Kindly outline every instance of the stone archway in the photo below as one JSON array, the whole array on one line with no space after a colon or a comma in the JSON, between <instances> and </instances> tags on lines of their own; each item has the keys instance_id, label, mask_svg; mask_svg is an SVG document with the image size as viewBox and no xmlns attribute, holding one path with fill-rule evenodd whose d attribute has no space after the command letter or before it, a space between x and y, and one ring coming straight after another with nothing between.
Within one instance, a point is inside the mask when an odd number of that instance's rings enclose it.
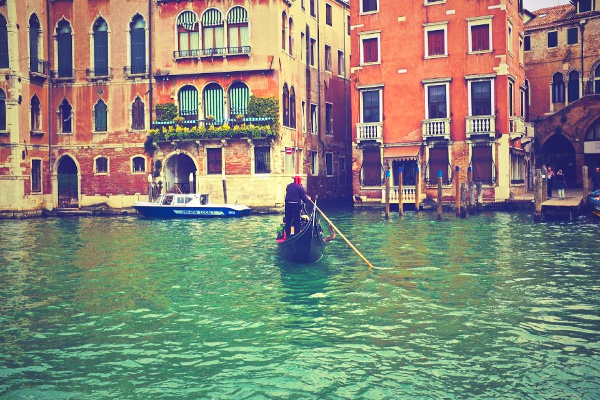
<instances>
[{"instance_id":1,"label":"stone archway","mask_svg":"<svg viewBox=\"0 0 600 400\"><path fill-rule=\"evenodd\" d=\"M59 208L79 208L79 192L78 167L74 160L69 156L64 156L59 160L57 168L58 205Z\"/></svg>"},{"instance_id":2,"label":"stone archway","mask_svg":"<svg viewBox=\"0 0 600 400\"><path fill-rule=\"evenodd\" d=\"M165 181L165 190L168 192L174 192L193 193L195 192L197 177L197 168L193 159L187 154L180 153L178 154L173 154L168 157L163 168L163 174ZM193 173L193 179L190 186L190 173Z\"/></svg>"},{"instance_id":3,"label":"stone archway","mask_svg":"<svg viewBox=\"0 0 600 400\"><path fill-rule=\"evenodd\" d=\"M555 172L559 169L562 169L568 184L573 186L577 181L576 153L571 141L561 134L557 133L547 139L544 143L538 158L538 162L551 167Z\"/></svg>"}]
</instances>

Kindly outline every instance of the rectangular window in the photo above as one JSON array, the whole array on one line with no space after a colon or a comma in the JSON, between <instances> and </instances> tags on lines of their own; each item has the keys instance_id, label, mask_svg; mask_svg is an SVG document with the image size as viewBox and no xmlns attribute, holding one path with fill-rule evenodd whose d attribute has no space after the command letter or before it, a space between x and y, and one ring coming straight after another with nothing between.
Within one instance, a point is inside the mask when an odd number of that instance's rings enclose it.
<instances>
[{"instance_id":1,"label":"rectangular window","mask_svg":"<svg viewBox=\"0 0 600 400\"><path fill-rule=\"evenodd\" d=\"M446 85L433 85L427 86L428 110L428 119L443 119L448 118L447 105Z\"/></svg>"},{"instance_id":2,"label":"rectangular window","mask_svg":"<svg viewBox=\"0 0 600 400\"><path fill-rule=\"evenodd\" d=\"M305 36L304 32L301 32L301 39L300 44L301 42L300 53L300 60L304 60L305 58Z\"/></svg>"},{"instance_id":3,"label":"rectangular window","mask_svg":"<svg viewBox=\"0 0 600 400\"><path fill-rule=\"evenodd\" d=\"M520 184L524 183L525 175L525 161L524 156L515 154L511 154L511 184Z\"/></svg>"},{"instance_id":4,"label":"rectangular window","mask_svg":"<svg viewBox=\"0 0 600 400\"><path fill-rule=\"evenodd\" d=\"M311 166L310 164L311 171L311 175L318 175L318 155L317 151L310 151L310 158Z\"/></svg>"},{"instance_id":5,"label":"rectangular window","mask_svg":"<svg viewBox=\"0 0 600 400\"><path fill-rule=\"evenodd\" d=\"M558 46L558 32L556 31L552 31L547 33L547 47L549 48L553 48Z\"/></svg>"},{"instance_id":6,"label":"rectangular window","mask_svg":"<svg viewBox=\"0 0 600 400\"><path fill-rule=\"evenodd\" d=\"M332 7L330 4L326 4L326 24L330 26L332 26Z\"/></svg>"},{"instance_id":7,"label":"rectangular window","mask_svg":"<svg viewBox=\"0 0 600 400\"><path fill-rule=\"evenodd\" d=\"M484 145L482 146L473 146L472 151L472 157L471 161L473 180L475 182L480 182L490 184L494 183L492 169L493 165L492 152L492 146L488 145Z\"/></svg>"},{"instance_id":8,"label":"rectangular window","mask_svg":"<svg viewBox=\"0 0 600 400\"><path fill-rule=\"evenodd\" d=\"M519 37L519 61L521 65L524 65L524 49L523 45L524 45L522 37Z\"/></svg>"},{"instance_id":9,"label":"rectangular window","mask_svg":"<svg viewBox=\"0 0 600 400\"><path fill-rule=\"evenodd\" d=\"M576 27L572 28L569 28L567 31L567 44L571 45L573 44L577 44L578 42L578 28Z\"/></svg>"},{"instance_id":10,"label":"rectangular window","mask_svg":"<svg viewBox=\"0 0 600 400\"><path fill-rule=\"evenodd\" d=\"M305 10L305 0L301 0L301 6L302 10Z\"/></svg>"},{"instance_id":11,"label":"rectangular window","mask_svg":"<svg viewBox=\"0 0 600 400\"><path fill-rule=\"evenodd\" d=\"M104 174L108 173L108 159L105 157L97 157L95 161L95 173L100 174Z\"/></svg>"},{"instance_id":12,"label":"rectangular window","mask_svg":"<svg viewBox=\"0 0 600 400\"><path fill-rule=\"evenodd\" d=\"M362 123L381 122L380 107L380 90L373 90L369 91L362 91Z\"/></svg>"},{"instance_id":13,"label":"rectangular window","mask_svg":"<svg viewBox=\"0 0 600 400\"><path fill-rule=\"evenodd\" d=\"M490 23L485 23L483 24L471 25L470 33L471 35L471 52L480 52L487 51L491 50L490 31Z\"/></svg>"},{"instance_id":14,"label":"rectangular window","mask_svg":"<svg viewBox=\"0 0 600 400\"><path fill-rule=\"evenodd\" d=\"M326 134L329 135L333 135L333 104L329 103L326 103Z\"/></svg>"},{"instance_id":15,"label":"rectangular window","mask_svg":"<svg viewBox=\"0 0 600 400\"><path fill-rule=\"evenodd\" d=\"M507 46L508 52L512 54L513 52L513 40L512 36L513 28L511 23L509 21L507 31Z\"/></svg>"},{"instance_id":16,"label":"rectangular window","mask_svg":"<svg viewBox=\"0 0 600 400\"><path fill-rule=\"evenodd\" d=\"M434 29L426 31L427 40L426 45L426 57L439 56L446 55L446 40L445 36L446 30L444 29Z\"/></svg>"},{"instance_id":17,"label":"rectangular window","mask_svg":"<svg viewBox=\"0 0 600 400\"><path fill-rule=\"evenodd\" d=\"M315 4L315 0L310 0L310 14L312 17L316 17L316 11Z\"/></svg>"},{"instance_id":18,"label":"rectangular window","mask_svg":"<svg viewBox=\"0 0 600 400\"><path fill-rule=\"evenodd\" d=\"M522 88L520 91L520 116L523 117L525 116L525 108L526 102L525 100L526 98L525 92Z\"/></svg>"},{"instance_id":19,"label":"rectangular window","mask_svg":"<svg viewBox=\"0 0 600 400\"><path fill-rule=\"evenodd\" d=\"M345 76L345 63L344 54L342 51L338 51L338 75L341 76Z\"/></svg>"},{"instance_id":20,"label":"rectangular window","mask_svg":"<svg viewBox=\"0 0 600 400\"><path fill-rule=\"evenodd\" d=\"M508 100L509 116L514 116L514 83L510 81L509 80L508 91Z\"/></svg>"},{"instance_id":21,"label":"rectangular window","mask_svg":"<svg viewBox=\"0 0 600 400\"><path fill-rule=\"evenodd\" d=\"M478 81L471 83L471 98L472 116L487 115L492 115L491 98L491 81Z\"/></svg>"},{"instance_id":22,"label":"rectangular window","mask_svg":"<svg viewBox=\"0 0 600 400\"><path fill-rule=\"evenodd\" d=\"M315 59L316 59L315 55L316 39L312 38L310 38L310 46L309 50L310 54L309 55L310 61L310 65L314 67L315 65Z\"/></svg>"},{"instance_id":23,"label":"rectangular window","mask_svg":"<svg viewBox=\"0 0 600 400\"><path fill-rule=\"evenodd\" d=\"M446 185L450 184L449 173L449 163L448 146L437 146L429 149L428 171L428 184L437 184L438 180L438 171L442 171L442 184Z\"/></svg>"},{"instance_id":24,"label":"rectangular window","mask_svg":"<svg viewBox=\"0 0 600 400\"><path fill-rule=\"evenodd\" d=\"M530 35L525 35L524 38L524 51L530 51L531 49L531 40Z\"/></svg>"},{"instance_id":25,"label":"rectangular window","mask_svg":"<svg viewBox=\"0 0 600 400\"><path fill-rule=\"evenodd\" d=\"M270 147L255 147L255 173L271 173L270 166Z\"/></svg>"},{"instance_id":26,"label":"rectangular window","mask_svg":"<svg viewBox=\"0 0 600 400\"><path fill-rule=\"evenodd\" d=\"M329 45L325 45L325 70L330 72L332 71L331 48Z\"/></svg>"},{"instance_id":27,"label":"rectangular window","mask_svg":"<svg viewBox=\"0 0 600 400\"><path fill-rule=\"evenodd\" d=\"M133 164L133 172L136 173L144 173L146 169L145 168L146 161L145 158L141 157L135 157L132 162Z\"/></svg>"},{"instance_id":28,"label":"rectangular window","mask_svg":"<svg viewBox=\"0 0 600 400\"><path fill-rule=\"evenodd\" d=\"M381 152L379 147L367 147L363 149L363 158L361 180L362 178L362 186L380 186L382 183L382 175Z\"/></svg>"},{"instance_id":29,"label":"rectangular window","mask_svg":"<svg viewBox=\"0 0 600 400\"><path fill-rule=\"evenodd\" d=\"M333 153L326 152L326 176L332 176L334 175L333 162Z\"/></svg>"},{"instance_id":30,"label":"rectangular window","mask_svg":"<svg viewBox=\"0 0 600 400\"><path fill-rule=\"evenodd\" d=\"M347 34L349 37L351 33L350 16L347 16Z\"/></svg>"},{"instance_id":31,"label":"rectangular window","mask_svg":"<svg viewBox=\"0 0 600 400\"><path fill-rule=\"evenodd\" d=\"M41 178L42 160L38 159L31 159L31 192L42 192L42 187Z\"/></svg>"},{"instance_id":32,"label":"rectangular window","mask_svg":"<svg viewBox=\"0 0 600 400\"><path fill-rule=\"evenodd\" d=\"M361 38L362 43L361 50L362 50L361 55L362 57L361 64L376 63L380 61L379 56L379 37L370 37L366 38Z\"/></svg>"},{"instance_id":33,"label":"rectangular window","mask_svg":"<svg viewBox=\"0 0 600 400\"><path fill-rule=\"evenodd\" d=\"M222 148L207 148L207 174L222 174Z\"/></svg>"},{"instance_id":34,"label":"rectangular window","mask_svg":"<svg viewBox=\"0 0 600 400\"><path fill-rule=\"evenodd\" d=\"M592 11L592 0L579 0L578 5L578 12L580 13L585 12Z\"/></svg>"},{"instance_id":35,"label":"rectangular window","mask_svg":"<svg viewBox=\"0 0 600 400\"><path fill-rule=\"evenodd\" d=\"M378 0L360 0L361 8L361 13L375 12L378 11Z\"/></svg>"},{"instance_id":36,"label":"rectangular window","mask_svg":"<svg viewBox=\"0 0 600 400\"><path fill-rule=\"evenodd\" d=\"M311 104L311 133L313 134L317 134L318 132L318 112L317 105L315 104Z\"/></svg>"},{"instance_id":37,"label":"rectangular window","mask_svg":"<svg viewBox=\"0 0 600 400\"><path fill-rule=\"evenodd\" d=\"M302 124L302 132L305 133L306 131L306 102L303 100L301 103Z\"/></svg>"}]
</instances>

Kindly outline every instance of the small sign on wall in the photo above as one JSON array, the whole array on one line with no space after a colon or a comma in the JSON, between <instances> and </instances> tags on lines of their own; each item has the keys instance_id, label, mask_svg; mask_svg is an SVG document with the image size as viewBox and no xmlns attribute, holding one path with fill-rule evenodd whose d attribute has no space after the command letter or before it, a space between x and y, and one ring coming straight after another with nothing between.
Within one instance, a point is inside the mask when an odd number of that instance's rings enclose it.
<instances>
[{"instance_id":1,"label":"small sign on wall","mask_svg":"<svg viewBox=\"0 0 600 400\"><path fill-rule=\"evenodd\" d=\"M587 154L600 154L600 141L588 141L584 142L584 153Z\"/></svg>"}]
</instances>

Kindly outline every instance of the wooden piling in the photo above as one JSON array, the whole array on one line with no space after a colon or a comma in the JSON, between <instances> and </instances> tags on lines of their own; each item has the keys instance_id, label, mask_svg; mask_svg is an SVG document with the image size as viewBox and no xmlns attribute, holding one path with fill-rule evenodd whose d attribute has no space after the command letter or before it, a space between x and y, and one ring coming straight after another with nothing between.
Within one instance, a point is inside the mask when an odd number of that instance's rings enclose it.
<instances>
[{"instance_id":1,"label":"wooden piling","mask_svg":"<svg viewBox=\"0 0 600 400\"><path fill-rule=\"evenodd\" d=\"M535 170L534 187L534 221L542 221L542 214L543 192L543 183L542 172L539 168Z\"/></svg>"},{"instance_id":2,"label":"wooden piling","mask_svg":"<svg viewBox=\"0 0 600 400\"><path fill-rule=\"evenodd\" d=\"M398 180L399 184L398 189L398 200L399 212L399 216L403 216L403 169L401 166L398 170Z\"/></svg>"},{"instance_id":3,"label":"wooden piling","mask_svg":"<svg viewBox=\"0 0 600 400\"><path fill-rule=\"evenodd\" d=\"M440 170L439 169L438 173L437 204L437 208L438 220L442 220L442 199L443 195L442 188L443 180L442 171Z\"/></svg>"},{"instance_id":4,"label":"wooden piling","mask_svg":"<svg viewBox=\"0 0 600 400\"><path fill-rule=\"evenodd\" d=\"M389 169L385 171L385 189L386 187L385 196L385 218L388 219L390 218L390 171Z\"/></svg>"},{"instance_id":5,"label":"wooden piling","mask_svg":"<svg viewBox=\"0 0 600 400\"><path fill-rule=\"evenodd\" d=\"M460 211L460 218L466 218L467 214L467 188L465 183L464 182L461 184L460 191L460 200L461 204Z\"/></svg>"},{"instance_id":6,"label":"wooden piling","mask_svg":"<svg viewBox=\"0 0 600 400\"><path fill-rule=\"evenodd\" d=\"M483 207L483 186L481 182L477 182L476 187L476 192L477 196L476 201L476 208L477 212L481 212Z\"/></svg>"},{"instance_id":7,"label":"wooden piling","mask_svg":"<svg viewBox=\"0 0 600 400\"><path fill-rule=\"evenodd\" d=\"M467 206L468 212L471 212L471 208L473 203L471 201L471 195L470 195L472 180L472 167L468 165L467 172L467 186L466 184L467 192Z\"/></svg>"},{"instance_id":8,"label":"wooden piling","mask_svg":"<svg viewBox=\"0 0 600 400\"><path fill-rule=\"evenodd\" d=\"M548 197L547 196L548 183L547 170L545 165L543 165L541 170L542 180L541 179L542 185L542 203L546 201Z\"/></svg>"},{"instance_id":9,"label":"wooden piling","mask_svg":"<svg viewBox=\"0 0 600 400\"><path fill-rule=\"evenodd\" d=\"M226 180L225 173L223 170L222 177L223 194L224 198L224 204L228 204L227 201L227 197Z\"/></svg>"},{"instance_id":10,"label":"wooden piling","mask_svg":"<svg viewBox=\"0 0 600 400\"><path fill-rule=\"evenodd\" d=\"M418 165L416 169L415 184L415 212L419 212L420 198L419 200L420 184L420 177Z\"/></svg>"},{"instance_id":11,"label":"wooden piling","mask_svg":"<svg viewBox=\"0 0 600 400\"><path fill-rule=\"evenodd\" d=\"M475 211L475 207L476 203L475 198L475 192L476 186L475 182L471 181L468 186L468 195L469 213L473 214Z\"/></svg>"},{"instance_id":12,"label":"wooden piling","mask_svg":"<svg viewBox=\"0 0 600 400\"><path fill-rule=\"evenodd\" d=\"M461 205L460 198L461 200L460 191L460 177L459 175L460 167L456 165L455 170L454 178L455 184L455 201L456 217L460 217L461 211Z\"/></svg>"},{"instance_id":13,"label":"wooden piling","mask_svg":"<svg viewBox=\"0 0 600 400\"><path fill-rule=\"evenodd\" d=\"M589 183L590 185L588 174L588 168L585 164L582 168L583 191L583 204L586 208L588 204L588 196L590 192Z\"/></svg>"}]
</instances>

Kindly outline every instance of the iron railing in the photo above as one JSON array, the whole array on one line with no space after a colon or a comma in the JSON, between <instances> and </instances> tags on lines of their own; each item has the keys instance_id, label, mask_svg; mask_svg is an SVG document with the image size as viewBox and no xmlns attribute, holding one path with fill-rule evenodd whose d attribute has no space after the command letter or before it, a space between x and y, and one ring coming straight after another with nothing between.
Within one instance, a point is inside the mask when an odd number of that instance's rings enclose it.
<instances>
[{"instance_id":1,"label":"iron railing","mask_svg":"<svg viewBox=\"0 0 600 400\"><path fill-rule=\"evenodd\" d=\"M195 58L199 56L200 54L200 50L198 49L192 49L190 50L177 50L173 52L173 56L175 59L186 58Z\"/></svg>"},{"instance_id":2,"label":"iron railing","mask_svg":"<svg viewBox=\"0 0 600 400\"><path fill-rule=\"evenodd\" d=\"M434 171L431 171L430 164L428 161L425 168L425 175L424 177L427 185L438 185L438 170ZM452 167L450 163L448 163L447 168L447 173L446 178L442 173L442 185L451 185L453 180Z\"/></svg>"},{"instance_id":3,"label":"iron railing","mask_svg":"<svg viewBox=\"0 0 600 400\"><path fill-rule=\"evenodd\" d=\"M50 62L35 58L31 58L30 61L30 73L47 77L49 74L49 63Z\"/></svg>"},{"instance_id":4,"label":"iron railing","mask_svg":"<svg viewBox=\"0 0 600 400\"><path fill-rule=\"evenodd\" d=\"M172 121L157 121L153 122L152 127L154 129L158 129L165 126L167 128L171 126L175 127L178 125L189 128L202 126L206 127L213 126L217 127L218 126L228 125L232 128L244 124L248 125L263 126L272 125L272 118L244 118L240 120L227 118L220 120L207 120L193 119L185 120L179 123Z\"/></svg>"},{"instance_id":5,"label":"iron railing","mask_svg":"<svg viewBox=\"0 0 600 400\"><path fill-rule=\"evenodd\" d=\"M207 57L210 56L221 56L226 54L227 48L208 48L206 49L202 49L201 52L201 56Z\"/></svg>"},{"instance_id":6,"label":"iron railing","mask_svg":"<svg viewBox=\"0 0 600 400\"><path fill-rule=\"evenodd\" d=\"M98 68L90 68L86 69L86 75L88 79L102 79L111 78L112 76L112 68L110 67L102 67Z\"/></svg>"},{"instance_id":7,"label":"iron railing","mask_svg":"<svg viewBox=\"0 0 600 400\"><path fill-rule=\"evenodd\" d=\"M240 46L236 47L228 47L227 50L227 54L231 55L240 54L249 54L251 51L251 47L249 46Z\"/></svg>"},{"instance_id":8,"label":"iron railing","mask_svg":"<svg viewBox=\"0 0 600 400\"><path fill-rule=\"evenodd\" d=\"M75 69L72 69L68 70L52 70L51 73L51 78L57 80L63 79L66 80L75 79L76 73Z\"/></svg>"}]
</instances>

